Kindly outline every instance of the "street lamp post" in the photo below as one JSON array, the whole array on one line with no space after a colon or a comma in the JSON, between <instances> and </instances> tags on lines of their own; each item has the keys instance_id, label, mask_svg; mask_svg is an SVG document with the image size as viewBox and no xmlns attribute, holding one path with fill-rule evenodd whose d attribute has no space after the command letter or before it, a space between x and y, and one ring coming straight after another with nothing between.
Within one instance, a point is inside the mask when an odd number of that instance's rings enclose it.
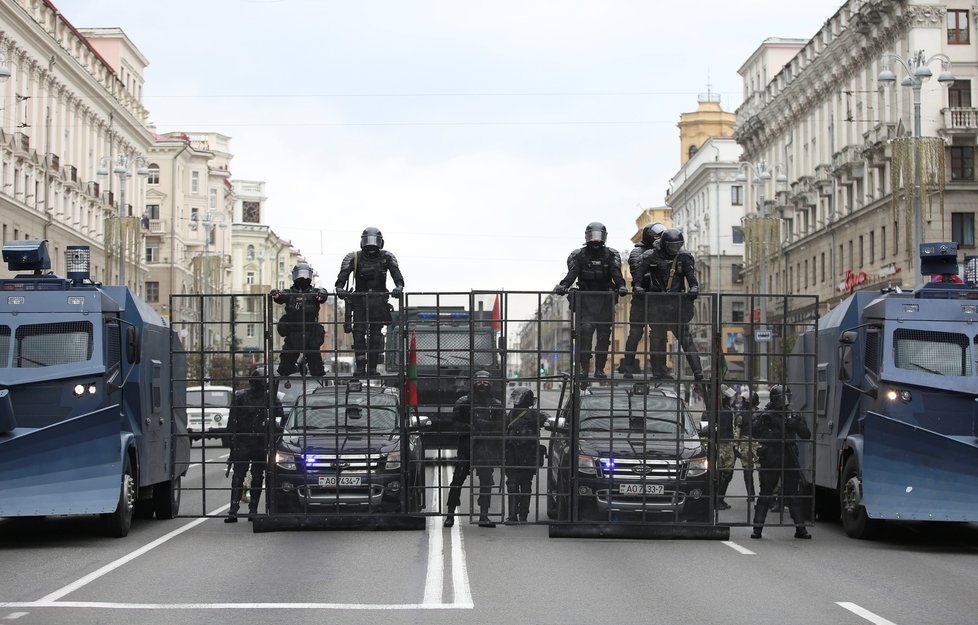
<instances>
[{"instance_id":1,"label":"street lamp post","mask_svg":"<svg viewBox=\"0 0 978 625\"><path fill-rule=\"evenodd\" d=\"M765 191L767 183L772 179L772 171L765 161L753 163L745 161L741 163L741 171L735 180L742 183L747 182L748 178L743 172L745 168L752 173L751 186L757 188L759 201L759 211L761 219L766 218L766 210ZM768 252L766 240L761 251L760 266L760 329L767 330L767 306L766 302L767 290L767 272L766 261ZM764 379L767 379L767 342L764 342L761 352L760 370ZM780 172L775 179L777 184L787 183L787 178L781 170L780 165L775 165L774 169Z\"/></svg>"},{"instance_id":2,"label":"street lamp post","mask_svg":"<svg viewBox=\"0 0 978 625\"><path fill-rule=\"evenodd\" d=\"M119 242L120 246L118 266L119 284L125 287L125 256L122 244L122 225L125 214L126 180L132 176L131 167L142 165L137 171L138 176L146 177L150 174L147 165L147 160L141 155L128 155L121 153L115 157L107 156L101 157L100 162L101 166L96 173L100 176L109 176L108 164L114 164L112 173L119 175L120 189L120 194L118 212L120 238Z\"/></svg>"},{"instance_id":3,"label":"street lamp post","mask_svg":"<svg viewBox=\"0 0 978 625\"><path fill-rule=\"evenodd\" d=\"M937 81L943 86L948 87L954 82L955 78L951 72L951 59L945 54L936 54L927 58L923 50L919 50L906 59L894 53L884 53L880 62L887 67L878 74L878 82L886 84L894 84L897 77L890 68L892 61L897 61L907 74L901 82L901 86L911 88L913 95L913 135L915 140L921 138L921 91L923 82L933 76L929 66L935 60L940 60L942 69ZM913 200L914 222L914 254L918 253L922 242L921 185L919 142L915 141L913 147L914 159L914 195ZM915 288L922 286L923 281L918 262L918 269L915 276Z\"/></svg>"}]
</instances>

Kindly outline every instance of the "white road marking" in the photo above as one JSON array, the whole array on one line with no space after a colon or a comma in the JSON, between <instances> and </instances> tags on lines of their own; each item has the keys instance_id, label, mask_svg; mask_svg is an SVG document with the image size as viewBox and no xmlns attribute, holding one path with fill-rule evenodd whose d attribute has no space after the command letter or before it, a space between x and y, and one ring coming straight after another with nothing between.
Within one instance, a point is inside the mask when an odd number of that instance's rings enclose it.
<instances>
[{"instance_id":1,"label":"white road marking","mask_svg":"<svg viewBox=\"0 0 978 625\"><path fill-rule=\"evenodd\" d=\"M83 608L129 610L212 610L241 609L294 610L298 609L319 610L413 610L458 609L467 607L453 604L399 604L315 603L263 603L259 602L243 603L124 603L84 601L48 601L41 600L33 602L18 602L0 603L0 607L63 608Z\"/></svg>"},{"instance_id":2,"label":"white road marking","mask_svg":"<svg viewBox=\"0 0 978 625\"><path fill-rule=\"evenodd\" d=\"M841 607L848 610L853 613L876 625L896 625L895 623L863 608L854 603L848 602L835 602Z\"/></svg>"},{"instance_id":3,"label":"white road marking","mask_svg":"<svg viewBox=\"0 0 978 625\"><path fill-rule=\"evenodd\" d=\"M181 534L207 521L209 517L202 517L188 523L130 553L63 587L39 599L37 603L52 603L68 594L73 592L99 578ZM211 516L218 515L229 509L230 504L226 504L208 513Z\"/></svg>"},{"instance_id":4,"label":"white road marking","mask_svg":"<svg viewBox=\"0 0 978 625\"><path fill-rule=\"evenodd\" d=\"M460 524L456 523L452 528L452 564L453 586L453 607L469 609L474 608L467 571L462 534Z\"/></svg>"},{"instance_id":5,"label":"white road marking","mask_svg":"<svg viewBox=\"0 0 978 625\"><path fill-rule=\"evenodd\" d=\"M744 555L756 555L756 553L732 541L722 541L722 545L723 544Z\"/></svg>"},{"instance_id":6,"label":"white road marking","mask_svg":"<svg viewBox=\"0 0 978 625\"><path fill-rule=\"evenodd\" d=\"M428 559L424 592L423 604L427 606L443 603L444 569L445 565L444 556L443 532L440 516L429 516L426 525L428 544ZM440 488L437 484L429 493L427 510L439 510Z\"/></svg>"},{"instance_id":7,"label":"white road marking","mask_svg":"<svg viewBox=\"0 0 978 625\"><path fill-rule=\"evenodd\" d=\"M2 618L5 620L15 620L29 614L28 612L13 612Z\"/></svg>"}]
</instances>

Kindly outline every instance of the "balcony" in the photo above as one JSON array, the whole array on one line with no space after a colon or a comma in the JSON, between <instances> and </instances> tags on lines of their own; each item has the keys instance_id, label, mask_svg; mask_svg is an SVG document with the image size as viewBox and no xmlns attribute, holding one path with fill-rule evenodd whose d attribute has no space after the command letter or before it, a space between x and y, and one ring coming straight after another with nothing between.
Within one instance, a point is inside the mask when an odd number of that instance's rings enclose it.
<instances>
[{"instance_id":1,"label":"balcony","mask_svg":"<svg viewBox=\"0 0 978 625\"><path fill-rule=\"evenodd\" d=\"M56 171L60 169L60 159L59 155L50 152L47 156L47 163L49 168L56 170Z\"/></svg>"},{"instance_id":2,"label":"balcony","mask_svg":"<svg viewBox=\"0 0 978 625\"><path fill-rule=\"evenodd\" d=\"M14 148L16 153L29 153L30 149L30 137L24 133L20 132L16 132L14 135Z\"/></svg>"},{"instance_id":3,"label":"balcony","mask_svg":"<svg viewBox=\"0 0 978 625\"><path fill-rule=\"evenodd\" d=\"M78 182L77 168L72 165L65 165L63 172L64 180L74 183Z\"/></svg>"},{"instance_id":4,"label":"balcony","mask_svg":"<svg viewBox=\"0 0 978 625\"><path fill-rule=\"evenodd\" d=\"M839 176L847 176L851 178L859 178L863 177L865 169L861 148L854 146L846 146L832 156L832 170L834 175Z\"/></svg>"},{"instance_id":5,"label":"balcony","mask_svg":"<svg viewBox=\"0 0 978 625\"><path fill-rule=\"evenodd\" d=\"M944 121L944 132L950 134L962 134L969 133L973 134L978 132L978 108L972 107L952 107L943 109Z\"/></svg>"},{"instance_id":6,"label":"balcony","mask_svg":"<svg viewBox=\"0 0 978 625\"><path fill-rule=\"evenodd\" d=\"M149 234L164 234L166 230L165 220L159 219L150 219L149 222Z\"/></svg>"},{"instance_id":7,"label":"balcony","mask_svg":"<svg viewBox=\"0 0 978 625\"><path fill-rule=\"evenodd\" d=\"M87 185L87 192L91 197L96 198L100 198L100 187L98 182L90 181Z\"/></svg>"}]
</instances>

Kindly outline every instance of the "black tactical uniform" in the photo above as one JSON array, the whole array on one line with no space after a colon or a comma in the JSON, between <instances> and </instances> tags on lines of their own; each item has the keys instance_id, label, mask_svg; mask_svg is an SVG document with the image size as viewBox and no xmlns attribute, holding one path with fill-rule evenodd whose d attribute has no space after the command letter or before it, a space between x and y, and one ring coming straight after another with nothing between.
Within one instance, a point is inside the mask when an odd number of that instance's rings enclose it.
<instances>
[{"instance_id":1,"label":"black tactical uniform","mask_svg":"<svg viewBox=\"0 0 978 625\"><path fill-rule=\"evenodd\" d=\"M311 266L301 261L293 268L292 275L293 283L292 288L283 291L275 290L271 292L273 301L284 306L285 312L277 322L277 333L284 338L283 350L280 355L279 365L277 370L279 375L286 376L296 372L299 355L303 354L310 376L321 377L326 374L320 349L325 339L324 329L319 323L319 314L320 304L326 301L327 291L311 287L313 274Z\"/></svg>"},{"instance_id":2,"label":"black tactical uniform","mask_svg":"<svg viewBox=\"0 0 978 625\"><path fill-rule=\"evenodd\" d=\"M641 274L640 260L643 254L656 248L658 240L665 229L661 223L656 222L643 227L642 238L629 255L628 263L632 278L632 286L641 288L646 293L636 292L632 298L629 314L629 333L625 343L625 353L619 369L627 378L642 368L636 361L636 351L643 337L646 325L650 325L650 340L655 344L654 334L660 331L661 326L652 323L655 317L655 312L653 306L647 306L648 297L647 293L652 291L651 276L647 273Z\"/></svg>"},{"instance_id":3,"label":"black tactical uniform","mask_svg":"<svg viewBox=\"0 0 978 625\"><path fill-rule=\"evenodd\" d=\"M607 230L603 224L593 221L585 230L585 246L573 251L567 259L568 272L555 288L556 294L566 294L576 280L580 291L570 300L578 321L577 346L581 371L584 378L589 375L592 345L596 333L595 377L606 377L604 370L607 360L617 295L627 295L627 289L622 275L620 254L614 249L606 246Z\"/></svg>"},{"instance_id":4,"label":"black tactical uniform","mask_svg":"<svg viewBox=\"0 0 978 625\"><path fill-rule=\"evenodd\" d=\"M487 371L481 370L475 373L472 386L472 394L461 397L456 401L453 411L453 419L460 432L456 461L447 501L448 513L444 525L450 528L454 523L454 514L461 501L461 490L473 467L479 480L479 492L478 503L480 510L479 525L483 527L495 527L489 517L490 497L494 484L494 469L503 465L503 450L502 445L505 422L505 411L503 405L491 395L492 389L491 376Z\"/></svg>"},{"instance_id":5,"label":"black tactical uniform","mask_svg":"<svg viewBox=\"0 0 978 625\"><path fill-rule=\"evenodd\" d=\"M546 420L544 414L532 408L534 397L532 390L526 387L517 387L512 391L513 407L507 417L505 451L505 471L509 510L507 522L527 522L530 509L533 477L537 474L541 459L539 439L541 428Z\"/></svg>"},{"instance_id":6,"label":"black tactical uniform","mask_svg":"<svg viewBox=\"0 0 978 625\"><path fill-rule=\"evenodd\" d=\"M269 428L277 428L283 416L282 408L277 399L270 398L267 389L267 374L264 367L258 367L250 373L249 388L240 390L235 393L230 409L228 428L231 435L231 448L228 461L233 471L231 490L231 506L225 522L231 523L236 522L245 478L250 468L252 478L249 507L249 521L257 512L263 484L268 452L267 435ZM270 418L268 405L272 405L272 414Z\"/></svg>"},{"instance_id":7,"label":"black tactical uniform","mask_svg":"<svg viewBox=\"0 0 978 625\"><path fill-rule=\"evenodd\" d=\"M753 522L754 528L751 538L760 538L769 507L770 499L783 475L781 490L788 503L789 512L796 527L795 538L811 538L805 527L805 520L799 495L802 476L799 461L797 440L811 441L811 432L804 419L790 408L786 388L775 385L770 392L770 400L764 411L755 416L752 425L752 436L759 443L758 454L760 469L760 493L756 503Z\"/></svg>"},{"instance_id":8,"label":"black tactical uniform","mask_svg":"<svg viewBox=\"0 0 978 625\"><path fill-rule=\"evenodd\" d=\"M377 228L369 227L362 232L360 247L361 251L348 253L343 260L335 284L338 293L347 300L349 314L345 330L353 333L353 345L355 353L357 373L375 375L384 344L383 327L391 322L391 310L387 302L389 295L386 282L389 271L396 287L389 294L400 298L405 284L396 257L391 253L382 249L384 244L383 236ZM354 286L352 293L347 290L351 276Z\"/></svg>"},{"instance_id":9,"label":"black tactical uniform","mask_svg":"<svg viewBox=\"0 0 978 625\"><path fill-rule=\"evenodd\" d=\"M656 308L656 325L660 328L659 332L652 331L650 344L653 376L666 377L666 363L665 343L666 331L671 331L679 340L695 380L703 380L702 365L688 325L692 317L692 302L698 296L699 288L693 256L682 249L684 241L682 233L676 229L667 229L660 238L658 248L644 253L640 259L638 275L650 274L650 285L653 293L682 293L682 296L672 295L666 297L653 295L648 305ZM635 291L640 294L644 292L644 287L636 285ZM660 300L661 304L654 301Z\"/></svg>"}]
</instances>

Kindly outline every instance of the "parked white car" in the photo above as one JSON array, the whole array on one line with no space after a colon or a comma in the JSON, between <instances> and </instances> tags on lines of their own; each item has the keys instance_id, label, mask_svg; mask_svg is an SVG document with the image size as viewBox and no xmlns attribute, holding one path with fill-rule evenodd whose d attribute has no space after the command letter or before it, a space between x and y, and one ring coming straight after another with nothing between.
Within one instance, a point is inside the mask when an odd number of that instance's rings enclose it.
<instances>
[{"instance_id":1,"label":"parked white car","mask_svg":"<svg viewBox=\"0 0 978 625\"><path fill-rule=\"evenodd\" d=\"M193 440L200 439L204 433L209 438L220 438L222 446L228 447L230 443L230 437L227 432L230 409L233 396L233 388L228 386L187 387L187 402L188 430Z\"/></svg>"}]
</instances>

